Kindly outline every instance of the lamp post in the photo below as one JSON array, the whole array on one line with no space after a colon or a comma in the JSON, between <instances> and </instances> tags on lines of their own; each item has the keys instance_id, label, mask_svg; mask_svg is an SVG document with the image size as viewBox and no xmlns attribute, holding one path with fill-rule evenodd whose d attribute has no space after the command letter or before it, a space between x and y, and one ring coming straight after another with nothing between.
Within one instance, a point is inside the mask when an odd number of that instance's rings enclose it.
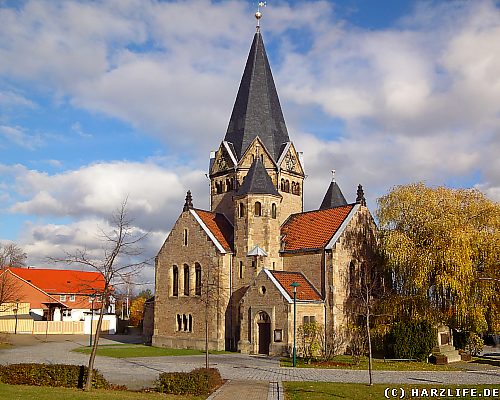
<instances>
[{"instance_id":1,"label":"lamp post","mask_svg":"<svg viewBox=\"0 0 500 400\"><path fill-rule=\"evenodd\" d=\"M16 302L16 306L13 311L14 311L15 315L15 332L13 333L17 334L18 318L19 301L17 298Z\"/></svg>"},{"instance_id":2,"label":"lamp post","mask_svg":"<svg viewBox=\"0 0 500 400\"><path fill-rule=\"evenodd\" d=\"M91 303L91 313L90 328L89 347L92 347L92 335L93 321L93 317L94 301L96 297L95 293L90 295Z\"/></svg>"},{"instance_id":3,"label":"lamp post","mask_svg":"<svg viewBox=\"0 0 500 400\"><path fill-rule=\"evenodd\" d=\"M297 287L301 285L296 282L293 282L290 286L294 287L293 288L293 292L294 296L293 295L294 305L294 318L293 337L293 367L296 367L296 297Z\"/></svg>"}]
</instances>

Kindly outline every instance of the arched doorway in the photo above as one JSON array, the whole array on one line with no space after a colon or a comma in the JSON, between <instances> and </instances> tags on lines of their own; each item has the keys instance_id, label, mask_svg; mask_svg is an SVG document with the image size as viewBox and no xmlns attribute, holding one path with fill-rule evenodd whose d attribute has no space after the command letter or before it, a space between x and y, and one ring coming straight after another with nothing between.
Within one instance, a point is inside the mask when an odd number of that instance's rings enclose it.
<instances>
[{"instance_id":1,"label":"arched doorway","mask_svg":"<svg viewBox=\"0 0 500 400\"><path fill-rule=\"evenodd\" d=\"M258 326L258 354L264 354L269 355L269 351L271 335L271 323L269 315L263 311L259 311L257 322Z\"/></svg>"}]
</instances>

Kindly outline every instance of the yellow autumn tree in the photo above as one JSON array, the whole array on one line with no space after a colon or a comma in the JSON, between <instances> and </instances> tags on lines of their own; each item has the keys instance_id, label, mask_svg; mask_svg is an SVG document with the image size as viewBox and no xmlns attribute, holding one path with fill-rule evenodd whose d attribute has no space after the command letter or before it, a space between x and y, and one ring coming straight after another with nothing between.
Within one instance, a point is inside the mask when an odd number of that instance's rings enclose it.
<instances>
[{"instance_id":1,"label":"yellow autumn tree","mask_svg":"<svg viewBox=\"0 0 500 400\"><path fill-rule=\"evenodd\" d=\"M444 187L430 188L421 183L396 187L378 201L377 216L380 226L382 248L394 292L391 303L392 312L401 319L427 319L438 323L444 322L455 328L478 332L499 330L500 251L500 204L490 200L476 189L452 189Z\"/></svg>"},{"instance_id":2,"label":"yellow autumn tree","mask_svg":"<svg viewBox=\"0 0 500 400\"><path fill-rule=\"evenodd\" d=\"M143 319L144 315L144 306L146 299L145 297L140 296L132 300L130 308L130 324L133 326L139 326L141 323Z\"/></svg>"}]
</instances>

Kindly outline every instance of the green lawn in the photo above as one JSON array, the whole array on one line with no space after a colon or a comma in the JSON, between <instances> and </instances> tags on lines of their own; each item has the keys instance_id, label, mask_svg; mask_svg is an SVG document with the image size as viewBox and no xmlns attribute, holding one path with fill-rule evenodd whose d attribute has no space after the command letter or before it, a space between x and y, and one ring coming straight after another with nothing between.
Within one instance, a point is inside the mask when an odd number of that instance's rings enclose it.
<instances>
[{"instance_id":1,"label":"green lawn","mask_svg":"<svg viewBox=\"0 0 500 400\"><path fill-rule=\"evenodd\" d=\"M456 367L445 365L437 365L424 362L408 361L384 361L383 359L373 358L373 369L376 370L401 371L420 371L424 370L437 371L444 371L457 370ZM368 369L368 357L362 357L358 365L355 364L351 356L342 355L340 356L336 356L332 361L326 362L312 362L308 365L303 359L297 359L297 367L302 368L322 368L343 369L364 370ZM281 358L281 366L290 367L292 366L292 360L289 358Z\"/></svg>"},{"instance_id":2,"label":"green lawn","mask_svg":"<svg viewBox=\"0 0 500 400\"><path fill-rule=\"evenodd\" d=\"M386 394L391 398L401 398L401 387L405 392L404 398L416 398L411 396L411 389L418 389L422 395L421 390L425 388L429 390L432 388L444 389L449 388L453 390L457 388L475 388L483 398L483 389L492 390L499 390L499 385L448 385L444 386L436 385L432 386L426 385L398 385L377 384L370 386L363 384L339 383L307 382L284 382L285 394L285 400L327 400L335 399L378 400L387 399ZM393 393L385 393L386 388L395 389L398 396L391 396ZM479 396L474 397L464 396L459 399L475 399ZM433 396L433 398L453 398L457 395L451 397L441 396ZM432 398L428 394L418 398ZM491 392L489 397L493 398Z\"/></svg>"},{"instance_id":3,"label":"green lawn","mask_svg":"<svg viewBox=\"0 0 500 400\"><path fill-rule=\"evenodd\" d=\"M177 349L163 348L141 345L119 344L120 345L113 344L115 345L106 345L98 346L97 355L118 358L148 357L169 356L203 355L205 351L192 349ZM88 347L81 347L73 350L73 351L86 354L90 354L92 348ZM210 354L222 354L227 352L221 351L210 351Z\"/></svg>"},{"instance_id":4,"label":"green lawn","mask_svg":"<svg viewBox=\"0 0 500 400\"><path fill-rule=\"evenodd\" d=\"M183 396L169 395L154 393L148 393L125 391L94 390L90 392L84 392L78 389L74 389L53 387L39 387L19 385L9 385L0 383L0 399L19 400L27 400L31 399L42 400L65 400L69 399L74 400L133 400L137 399L152 400L201 400L206 398L203 396Z\"/></svg>"}]
</instances>

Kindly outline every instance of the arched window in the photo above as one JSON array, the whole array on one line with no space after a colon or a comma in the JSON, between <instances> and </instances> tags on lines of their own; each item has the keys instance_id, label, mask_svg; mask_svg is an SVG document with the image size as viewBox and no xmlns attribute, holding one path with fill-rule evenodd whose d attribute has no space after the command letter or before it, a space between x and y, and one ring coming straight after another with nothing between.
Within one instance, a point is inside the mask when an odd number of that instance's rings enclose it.
<instances>
[{"instance_id":1,"label":"arched window","mask_svg":"<svg viewBox=\"0 0 500 400\"><path fill-rule=\"evenodd\" d=\"M178 296L178 292L179 286L178 288L179 281L179 277L178 268L175 264L173 267L172 274L172 295L174 296Z\"/></svg>"},{"instance_id":2,"label":"arched window","mask_svg":"<svg viewBox=\"0 0 500 400\"><path fill-rule=\"evenodd\" d=\"M201 295L202 291L202 276L201 265L197 263L195 263L195 295Z\"/></svg>"},{"instance_id":3,"label":"arched window","mask_svg":"<svg viewBox=\"0 0 500 400\"><path fill-rule=\"evenodd\" d=\"M183 242L184 246L187 246L188 244L188 229L184 229L183 236Z\"/></svg>"},{"instance_id":4,"label":"arched window","mask_svg":"<svg viewBox=\"0 0 500 400\"><path fill-rule=\"evenodd\" d=\"M219 194L223 193L223 182L221 181L215 183L216 187L216 193Z\"/></svg>"},{"instance_id":5,"label":"arched window","mask_svg":"<svg viewBox=\"0 0 500 400\"><path fill-rule=\"evenodd\" d=\"M239 278L242 279L243 279L244 275L244 268L243 261L240 261L239 264Z\"/></svg>"},{"instance_id":6,"label":"arched window","mask_svg":"<svg viewBox=\"0 0 500 400\"><path fill-rule=\"evenodd\" d=\"M262 154L261 153L260 158L262 163L264 163L264 155Z\"/></svg>"},{"instance_id":7,"label":"arched window","mask_svg":"<svg viewBox=\"0 0 500 400\"><path fill-rule=\"evenodd\" d=\"M241 202L239 204L239 218L242 218L244 215L244 204L245 203Z\"/></svg>"},{"instance_id":8,"label":"arched window","mask_svg":"<svg viewBox=\"0 0 500 400\"><path fill-rule=\"evenodd\" d=\"M284 189L285 189L284 191L288 193L290 192L290 184L289 180L285 180L285 185Z\"/></svg>"},{"instance_id":9,"label":"arched window","mask_svg":"<svg viewBox=\"0 0 500 400\"><path fill-rule=\"evenodd\" d=\"M191 332L192 332L193 320L192 316L190 313L188 316L188 331Z\"/></svg>"},{"instance_id":10,"label":"arched window","mask_svg":"<svg viewBox=\"0 0 500 400\"><path fill-rule=\"evenodd\" d=\"M294 194L299 195L301 194L301 190L300 183L297 183L296 186L296 193Z\"/></svg>"},{"instance_id":11,"label":"arched window","mask_svg":"<svg viewBox=\"0 0 500 400\"><path fill-rule=\"evenodd\" d=\"M189 296L189 288L190 290L189 280L190 276L189 265L185 264L184 265L184 294L185 296Z\"/></svg>"},{"instance_id":12,"label":"arched window","mask_svg":"<svg viewBox=\"0 0 500 400\"><path fill-rule=\"evenodd\" d=\"M273 219L276 219L277 217L277 208L275 203L272 203L271 214Z\"/></svg>"},{"instance_id":13,"label":"arched window","mask_svg":"<svg viewBox=\"0 0 500 400\"><path fill-rule=\"evenodd\" d=\"M292 181L291 190L292 194L296 194L296 186L295 182Z\"/></svg>"},{"instance_id":14,"label":"arched window","mask_svg":"<svg viewBox=\"0 0 500 400\"><path fill-rule=\"evenodd\" d=\"M260 202L255 202L254 209L254 215L257 216L261 216L262 214L262 207Z\"/></svg>"},{"instance_id":15,"label":"arched window","mask_svg":"<svg viewBox=\"0 0 500 400\"><path fill-rule=\"evenodd\" d=\"M282 177L280 185L281 191L285 191L285 181Z\"/></svg>"},{"instance_id":16,"label":"arched window","mask_svg":"<svg viewBox=\"0 0 500 400\"><path fill-rule=\"evenodd\" d=\"M182 316L179 314L176 315L176 320L177 324L176 325L176 329L177 331L181 331L182 329Z\"/></svg>"},{"instance_id":17,"label":"arched window","mask_svg":"<svg viewBox=\"0 0 500 400\"><path fill-rule=\"evenodd\" d=\"M186 314L183 314L182 318L183 320L183 331L188 331L188 319Z\"/></svg>"}]
</instances>

